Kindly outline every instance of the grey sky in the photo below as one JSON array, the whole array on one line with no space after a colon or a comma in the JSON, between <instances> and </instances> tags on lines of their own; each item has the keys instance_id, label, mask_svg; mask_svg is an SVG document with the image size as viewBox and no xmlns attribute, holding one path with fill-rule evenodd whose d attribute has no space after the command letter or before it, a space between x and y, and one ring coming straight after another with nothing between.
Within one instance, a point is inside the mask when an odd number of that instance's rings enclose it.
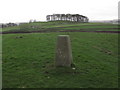
<instances>
[{"instance_id":1,"label":"grey sky","mask_svg":"<svg viewBox=\"0 0 120 90\"><path fill-rule=\"evenodd\" d=\"M74 14L79 14L87 16L90 20L108 20L117 19L118 17L118 4L119 0L1 0L0 10L2 13L0 15L0 23L17 22L27 22L31 19L36 19L38 21L45 21L46 19L46 15L53 14L69 14L67 13Z\"/></svg>"}]
</instances>

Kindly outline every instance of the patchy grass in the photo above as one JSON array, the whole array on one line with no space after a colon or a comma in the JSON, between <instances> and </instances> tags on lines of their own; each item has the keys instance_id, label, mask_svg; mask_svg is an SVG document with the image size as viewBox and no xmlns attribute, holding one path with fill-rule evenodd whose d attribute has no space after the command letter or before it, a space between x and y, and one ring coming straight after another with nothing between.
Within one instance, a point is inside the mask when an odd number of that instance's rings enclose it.
<instances>
[{"instance_id":1,"label":"patchy grass","mask_svg":"<svg viewBox=\"0 0 120 90\"><path fill-rule=\"evenodd\" d=\"M118 34L97 33L77 32L67 33L69 32L66 33L44 33L22 34L9 34L3 35L3 51L2 53L3 57L2 61L3 71L3 84L2 82L3 88L117 88L118 86ZM75 66L75 70L71 68L55 68L54 65L55 50L56 42L57 35L63 35L65 34L70 35L72 46L73 59Z\"/></svg>"},{"instance_id":2,"label":"patchy grass","mask_svg":"<svg viewBox=\"0 0 120 90\"><path fill-rule=\"evenodd\" d=\"M13 27L8 27L2 28L2 32L6 31L15 30L19 30L21 28L18 26L11 26Z\"/></svg>"},{"instance_id":3,"label":"patchy grass","mask_svg":"<svg viewBox=\"0 0 120 90\"><path fill-rule=\"evenodd\" d=\"M57 31L58 30L80 30L82 29L87 30L85 29L89 30L88 29L96 31L102 31L100 30L109 31L107 30L112 31L118 31L119 29L118 30L118 25L112 24L97 23L80 23L76 22L64 21L52 21L50 22L37 22L33 23L23 24L19 26L18 26L3 28L3 32L7 32L9 31L14 32L14 31L18 32L22 32L20 31L25 32L35 31L46 30L53 30L53 29ZM104 28L103 30L101 29Z\"/></svg>"}]
</instances>

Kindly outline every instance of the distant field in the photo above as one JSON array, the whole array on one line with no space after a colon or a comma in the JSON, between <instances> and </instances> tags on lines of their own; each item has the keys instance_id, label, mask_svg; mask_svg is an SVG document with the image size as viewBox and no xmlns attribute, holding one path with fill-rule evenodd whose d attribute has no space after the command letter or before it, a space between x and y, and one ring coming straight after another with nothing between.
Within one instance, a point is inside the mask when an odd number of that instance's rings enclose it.
<instances>
[{"instance_id":1,"label":"distant field","mask_svg":"<svg viewBox=\"0 0 120 90\"><path fill-rule=\"evenodd\" d=\"M87 31L85 30L90 31L120 31L120 27L118 30L118 25L114 24L97 23L77 23L77 22L75 23L67 21L65 22L61 21L57 22L54 21L50 22L39 22L33 23L23 24L19 26L9 27L5 28L4 27L2 31L5 32L24 32L39 31L46 30L46 31L50 30L48 31L54 30L58 31L59 29L59 31L64 30L80 30L80 31L82 30Z\"/></svg>"},{"instance_id":2,"label":"distant field","mask_svg":"<svg viewBox=\"0 0 120 90\"><path fill-rule=\"evenodd\" d=\"M19 30L21 28L18 26L14 26L12 27L7 27L2 29L2 31L6 31L15 30Z\"/></svg>"},{"instance_id":3,"label":"distant field","mask_svg":"<svg viewBox=\"0 0 120 90\"><path fill-rule=\"evenodd\" d=\"M3 47L3 51L2 53L3 57L2 61L3 73L3 83L2 81L3 88L117 88L118 86L118 34L101 33L75 32L70 33L70 32L61 33L59 32L55 32L53 33L47 33L15 34L4 34L3 37L3 41L2 43ZM75 66L76 70L72 70L71 68L55 68L54 65L55 48L57 35L65 35L70 35L72 46L73 59ZM96 26L95 28L96 28L100 26ZM109 28L111 27L110 25Z\"/></svg>"}]
</instances>

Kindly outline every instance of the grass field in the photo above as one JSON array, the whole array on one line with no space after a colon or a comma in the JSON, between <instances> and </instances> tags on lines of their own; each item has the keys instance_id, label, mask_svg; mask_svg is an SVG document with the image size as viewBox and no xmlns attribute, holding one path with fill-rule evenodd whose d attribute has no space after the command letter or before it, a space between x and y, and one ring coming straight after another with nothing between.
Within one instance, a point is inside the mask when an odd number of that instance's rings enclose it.
<instances>
[{"instance_id":1,"label":"grass field","mask_svg":"<svg viewBox=\"0 0 120 90\"><path fill-rule=\"evenodd\" d=\"M104 31L102 30L107 31L119 31L120 29L118 29L118 25L114 24L110 24L98 23L77 23L77 22L75 23L67 21L65 22L61 21L57 22L59 21L54 22L56 21L52 21L50 22L36 22L32 23L22 24L19 26L9 27L5 28L4 27L2 31L5 32L11 31L12 32L16 31L19 32L28 32L33 31L48 30L57 30L55 31L60 30L81 30L83 29L88 31L92 30L97 31Z\"/></svg>"},{"instance_id":2,"label":"grass field","mask_svg":"<svg viewBox=\"0 0 120 90\"><path fill-rule=\"evenodd\" d=\"M3 88L117 88L118 86L118 34L110 33L101 33L79 32L68 32L60 33L54 32L52 33L40 33L12 34L3 34L2 41L3 39L2 45L3 45L2 49L3 49L2 55L3 55L2 61L2 65L3 83L2 82ZM74 70L71 68L55 68L54 65L55 50L56 44L56 39L58 35L70 35L72 47L73 59L74 64L76 69ZM74 26L74 28L80 25L79 23L74 24L72 23L67 24L65 21L64 25L69 26ZM51 22L47 23L46 21L43 26L49 27L47 25L52 24ZM57 26L56 23L52 23L57 27L61 25L64 26L58 22ZM95 29L96 28L101 26L96 26L97 24L95 24ZM115 28L110 26L109 26L109 28ZM84 26L89 24L85 23ZM81 27L86 28L86 26ZM92 22L91 25L93 25Z\"/></svg>"}]
</instances>

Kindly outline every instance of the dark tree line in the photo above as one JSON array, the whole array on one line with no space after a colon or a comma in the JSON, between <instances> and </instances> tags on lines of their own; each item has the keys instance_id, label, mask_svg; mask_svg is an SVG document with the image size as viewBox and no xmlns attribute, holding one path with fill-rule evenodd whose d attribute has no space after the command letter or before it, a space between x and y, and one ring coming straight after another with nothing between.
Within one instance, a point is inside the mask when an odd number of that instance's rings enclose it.
<instances>
[{"instance_id":1,"label":"dark tree line","mask_svg":"<svg viewBox=\"0 0 120 90\"><path fill-rule=\"evenodd\" d=\"M52 15L47 15L46 17L47 21L55 21L59 20L70 21L83 22L88 22L89 21L88 17L82 15L76 14L54 14Z\"/></svg>"},{"instance_id":2,"label":"dark tree line","mask_svg":"<svg viewBox=\"0 0 120 90\"><path fill-rule=\"evenodd\" d=\"M0 27L2 28L6 27L17 26L17 24L13 23L9 23L5 24L1 24Z\"/></svg>"}]
</instances>

